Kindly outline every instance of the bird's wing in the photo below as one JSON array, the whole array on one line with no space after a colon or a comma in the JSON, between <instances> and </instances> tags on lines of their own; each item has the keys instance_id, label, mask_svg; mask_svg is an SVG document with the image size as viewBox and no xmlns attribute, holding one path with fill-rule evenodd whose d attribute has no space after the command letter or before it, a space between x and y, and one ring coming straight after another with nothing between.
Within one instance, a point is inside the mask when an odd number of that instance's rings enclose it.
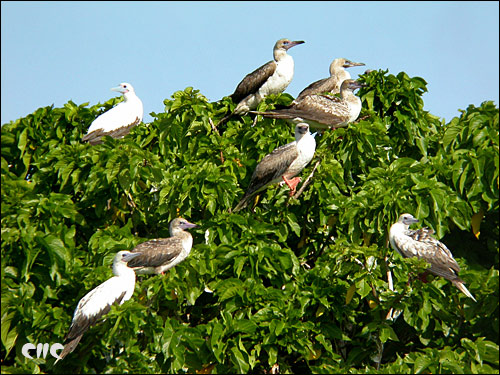
<instances>
[{"instance_id":1,"label":"bird's wing","mask_svg":"<svg viewBox=\"0 0 500 375\"><path fill-rule=\"evenodd\" d=\"M292 163L298 156L298 152L295 141L279 147L278 147L269 154L265 156L257 166L251 178L250 184L247 190L250 193L258 191L273 181L281 177Z\"/></svg>"},{"instance_id":2,"label":"bird's wing","mask_svg":"<svg viewBox=\"0 0 500 375\"><path fill-rule=\"evenodd\" d=\"M331 92L336 86L337 81L336 77L329 77L317 81L312 83L300 92L295 101L297 102L301 100L308 95L319 94L327 92Z\"/></svg>"},{"instance_id":3,"label":"bird's wing","mask_svg":"<svg viewBox=\"0 0 500 375\"><path fill-rule=\"evenodd\" d=\"M86 134L82 139L82 141L86 141L90 143L92 145L98 144L102 142L102 137L106 134L102 128L97 130L96 130Z\"/></svg>"},{"instance_id":4,"label":"bird's wing","mask_svg":"<svg viewBox=\"0 0 500 375\"><path fill-rule=\"evenodd\" d=\"M132 251L132 253L139 252L143 254L131 260L127 264L130 268L141 267L156 267L170 263L177 257L182 250L182 239L175 237L168 237L170 238L153 239L137 245Z\"/></svg>"},{"instance_id":5,"label":"bird's wing","mask_svg":"<svg viewBox=\"0 0 500 375\"><path fill-rule=\"evenodd\" d=\"M346 125L349 118L349 108L337 97L326 95L309 95L290 107L281 109L262 112L252 112L268 117L283 119L289 119L300 118L306 121L311 121L331 127L340 127Z\"/></svg>"},{"instance_id":6,"label":"bird's wing","mask_svg":"<svg viewBox=\"0 0 500 375\"><path fill-rule=\"evenodd\" d=\"M114 276L89 292L80 300L74 314L71 326L68 333L65 338L65 341L71 341L81 335L90 327L96 323L99 319L110 311L112 305L116 303L121 304L126 293L126 290L124 290L122 281L118 277Z\"/></svg>"},{"instance_id":7,"label":"bird's wing","mask_svg":"<svg viewBox=\"0 0 500 375\"><path fill-rule=\"evenodd\" d=\"M263 158L254 171L251 178L250 183L243 197L236 206L233 211L236 212L246 207L249 201L253 196L275 180L279 179L286 171L298 155L295 141L277 148Z\"/></svg>"},{"instance_id":8,"label":"bird's wing","mask_svg":"<svg viewBox=\"0 0 500 375\"><path fill-rule=\"evenodd\" d=\"M460 268L450 251L445 245L430 235L434 232L425 227L418 230L410 230L406 231L406 236L395 238L395 242L401 253L406 257L411 257L416 256L425 260L431 265L429 271L435 274L450 280L456 279Z\"/></svg>"},{"instance_id":9,"label":"bird's wing","mask_svg":"<svg viewBox=\"0 0 500 375\"><path fill-rule=\"evenodd\" d=\"M88 130L87 133L82 140L92 139L96 137L91 133L96 132L101 132L105 135L123 128L128 128L138 124L142 121L142 112L141 114L142 103L130 102L120 102L119 104L99 116L93 121Z\"/></svg>"},{"instance_id":10,"label":"bird's wing","mask_svg":"<svg viewBox=\"0 0 500 375\"><path fill-rule=\"evenodd\" d=\"M273 75L276 69L276 62L272 60L245 76L243 80L239 83L233 94L231 96L233 102L238 103L243 99L250 94L257 92L259 88L263 85L266 80Z\"/></svg>"}]
</instances>

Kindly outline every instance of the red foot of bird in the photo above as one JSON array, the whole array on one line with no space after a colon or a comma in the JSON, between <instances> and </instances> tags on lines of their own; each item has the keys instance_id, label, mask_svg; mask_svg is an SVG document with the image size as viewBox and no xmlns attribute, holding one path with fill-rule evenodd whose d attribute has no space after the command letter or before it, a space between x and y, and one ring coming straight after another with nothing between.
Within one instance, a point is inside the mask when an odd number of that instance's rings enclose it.
<instances>
[{"instance_id":1,"label":"red foot of bird","mask_svg":"<svg viewBox=\"0 0 500 375\"><path fill-rule=\"evenodd\" d=\"M289 180L284 176L282 176L283 179L286 184L287 184L291 191L290 191L289 195L292 196L295 194L296 188L299 183L301 180L301 178L299 177L295 177Z\"/></svg>"}]
</instances>

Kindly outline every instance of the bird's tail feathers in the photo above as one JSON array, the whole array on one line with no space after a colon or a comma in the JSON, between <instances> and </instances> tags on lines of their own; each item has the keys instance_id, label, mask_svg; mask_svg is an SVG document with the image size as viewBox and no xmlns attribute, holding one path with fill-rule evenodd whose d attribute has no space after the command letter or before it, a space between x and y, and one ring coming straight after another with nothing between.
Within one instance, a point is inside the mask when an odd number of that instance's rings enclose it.
<instances>
[{"instance_id":1,"label":"bird's tail feathers","mask_svg":"<svg viewBox=\"0 0 500 375\"><path fill-rule=\"evenodd\" d=\"M54 364L56 364L59 360L63 359L70 353L74 350L80 341L83 335L84 334L82 334L69 341L65 342L64 347L60 354L59 353L60 358L57 359Z\"/></svg>"},{"instance_id":2,"label":"bird's tail feathers","mask_svg":"<svg viewBox=\"0 0 500 375\"><path fill-rule=\"evenodd\" d=\"M463 282L462 280L456 280L452 281L455 286L467 296L476 302L477 302L476 300L466 287Z\"/></svg>"},{"instance_id":3,"label":"bird's tail feathers","mask_svg":"<svg viewBox=\"0 0 500 375\"><path fill-rule=\"evenodd\" d=\"M231 111L219 121L216 126L217 127L221 126L227 122L234 114L235 113Z\"/></svg>"},{"instance_id":4,"label":"bird's tail feathers","mask_svg":"<svg viewBox=\"0 0 500 375\"><path fill-rule=\"evenodd\" d=\"M239 211L247 206L251 197L249 195L245 195L239 202L236 206L232 211L232 212L236 212Z\"/></svg>"}]
</instances>

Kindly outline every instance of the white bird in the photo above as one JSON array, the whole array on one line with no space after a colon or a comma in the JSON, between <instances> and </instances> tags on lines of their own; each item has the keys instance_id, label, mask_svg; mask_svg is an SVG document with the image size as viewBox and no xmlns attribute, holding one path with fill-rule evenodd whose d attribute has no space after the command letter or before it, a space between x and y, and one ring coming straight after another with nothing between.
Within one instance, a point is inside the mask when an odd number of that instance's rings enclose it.
<instances>
[{"instance_id":1,"label":"white bird","mask_svg":"<svg viewBox=\"0 0 500 375\"><path fill-rule=\"evenodd\" d=\"M189 222L185 219L181 218L175 218L170 223L169 228L171 237L149 240L138 245L132 250L132 253L139 253L140 255L128 263L128 266L135 270L137 274L161 274L183 261L190 253L193 243L193 239L190 233L183 230L197 227L197 225Z\"/></svg>"},{"instance_id":2,"label":"white bird","mask_svg":"<svg viewBox=\"0 0 500 375\"><path fill-rule=\"evenodd\" d=\"M346 126L351 122L355 121L359 115L362 105L360 98L354 95L353 91L365 85L355 80L349 79L344 81L341 86L341 98L335 96L325 95L307 95L298 102L287 107L263 112L251 111L253 113L267 117L278 119L286 119L293 123L308 123L310 127L320 130L333 129Z\"/></svg>"},{"instance_id":3,"label":"white bird","mask_svg":"<svg viewBox=\"0 0 500 375\"><path fill-rule=\"evenodd\" d=\"M330 65L329 72L330 70L330 77L322 79L312 83L299 93L299 94L293 103L297 103L305 97L309 95L326 93L328 92L332 94L340 93L340 90L342 82L347 79L351 79L350 73L344 69L346 68L366 65L362 63L353 62L345 58L336 58Z\"/></svg>"},{"instance_id":4,"label":"white bird","mask_svg":"<svg viewBox=\"0 0 500 375\"><path fill-rule=\"evenodd\" d=\"M391 226L389 234L389 240L393 249L398 251L404 258L415 257L426 260L430 265L428 271L436 275L443 277L448 280L467 296L476 301L476 300L465 286L463 281L458 275L460 268L449 249L441 242L432 237L433 231L427 228L423 228L416 230L410 230L409 226L414 223L419 223L418 219L414 218L411 214L405 213L400 216L397 222Z\"/></svg>"},{"instance_id":5,"label":"white bird","mask_svg":"<svg viewBox=\"0 0 500 375\"><path fill-rule=\"evenodd\" d=\"M260 102L266 96L270 94L277 94L283 92L288 86L293 79L294 71L294 62L293 57L287 54L287 50L297 45L304 43L304 41L291 41L288 39L280 39L275 44L273 50L273 59L246 76L238 85L231 97L234 103L238 103L234 111L223 118L218 124L222 124L230 118L233 114L242 115L247 114L250 110L255 109Z\"/></svg>"},{"instance_id":6,"label":"white bird","mask_svg":"<svg viewBox=\"0 0 500 375\"><path fill-rule=\"evenodd\" d=\"M295 128L295 141L279 147L274 150L263 158L256 167L252 175L249 186L243 197L234 209L234 212L241 210L247 206L251 198L268 186L282 180L291 188L290 197L295 193L295 189L300 181L300 177L292 178L302 171L307 164L311 161L314 155L316 147L316 142L313 135L309 132L309 125L305 123L298 123Z\"/></svg>"},{"instance_id":7,"label":"white bird","mask_svg":"<svg viewBox=\"0 0 500 375\"><path fill-rule=\"evenodd\" d=\"M64 348L60 354L61 358L56 360L56 363L74 350L80 341L83 335L91 326L95 325L100 318L109 312L113 304L121 304L130 299L134 291L136 277L134 271L127 267L127 262L141 254L133 254L129 251L120 251L114 256L113 267L113 272L114 276L109 279L98 286L81 298L75 310L70 328L65 338L64 344Z\"/></svg>"},{"instance_id":8,"label":"white bird","mask_svg":"<svg viewBox=\"0 0 500 375\"><path fill-rule=\"evenodd\" d=\"M110 89L119 92L123 94L124 100L114 107L97 117L92 123L82 141L87 141L92 145L102 143L102 137L108 135L114 138L119 138L124 136L129 133L131 128L141 122L143 118L143 103L136 95L133 86L129 83L122 83L117 87Z\"/></svg>"}]
</instances>

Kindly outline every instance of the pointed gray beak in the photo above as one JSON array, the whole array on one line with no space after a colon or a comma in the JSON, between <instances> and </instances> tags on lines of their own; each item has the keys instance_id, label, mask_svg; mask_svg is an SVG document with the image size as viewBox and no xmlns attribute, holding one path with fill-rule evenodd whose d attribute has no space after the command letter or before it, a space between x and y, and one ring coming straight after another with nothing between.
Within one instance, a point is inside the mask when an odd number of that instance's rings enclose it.
<instances>
[{"instance_id":1,"label":"pointed gray beak","mask_svg":"<svg viewBox=\"0 0 500 375\"><path fill-rule=\"evenodd\" d=\"M114 87L109 90L114 91L121 93L122 94L129 92L127 91L129 90L122 88L124 87L119 86L118 87Z\"/></svg>"},{"instance_id":2,"label":"pointed gray beak","mask_svg":"<svg viewBox=\"0 0 500 375\"><path fill-rule=\"evenodd\" d=\"M292 41L285 47L286 49L287 50L297 45L305 43L304 41Z\"/></svg>"},{"instance_id":3,"label":"pointed gray beak","mask_svg":"<svg viewBox=\"0 0 500 375\"><path fill-rule=\"evenodd\" d=\"M188 223L184 223L181 225L183 229L188 229L198 227L198 225L196 224L192 224L194 223L186 222Z\"/></svg>"},{"instance_id":4,"label":"pointed gray beak","mask_svg":"<svg viewBox=\"0 0 500 375\"><path fill-rule=\"evenodd\" d=\"M356 89L367 86L365 83L362 83L358 81L353 81L355 82L351 82L349 86L350 86L350 88L354 90L355 89Z\"/></svg>"},{"instance_id":5,"label":"pointed gray beak","mask_svg":"<svg viewBox=\"0 0 500 375\"><path fill-rule=\"evenodd\" d=\"M124 262L128 262L133 259L143 254L140 252L136 252L138 253L133 253L127 254L122 257L122 259Z\"/></svg>"},{"instance_id":6,"label":"pointed gray beak","mask_svg":"<svg viewBox=\"0 0 500 375\"><path fill-rule=\"evenodd\" d=\"M346 60L345 65L344 63L343 67L346 68L357 66L363 66L366 64L362 63L360 63L349 61L351 60Z\"/></svg>"}]
</instances>

